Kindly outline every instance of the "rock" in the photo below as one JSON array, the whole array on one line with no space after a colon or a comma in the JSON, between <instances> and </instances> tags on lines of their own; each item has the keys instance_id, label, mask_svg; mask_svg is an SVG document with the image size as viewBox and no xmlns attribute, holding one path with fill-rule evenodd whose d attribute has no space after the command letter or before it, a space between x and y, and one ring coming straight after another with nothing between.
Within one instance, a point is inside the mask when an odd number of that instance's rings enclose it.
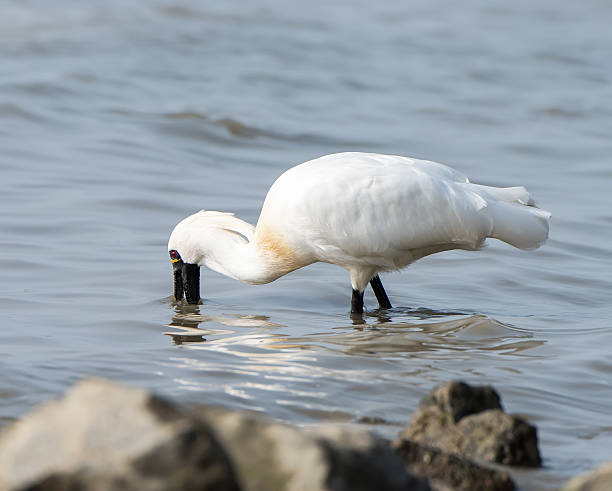
<instances>
[{"instance_id":1,"label":"rock","mask_svg":"<svg viewBox=\"0 0 612 491\"><path fill-rule=\"evenodd\" d=\"M461 433L470 436L462 441L461 452L476 458L511 466L520 466L539 467L541 463L537 442L536 428L521 418L507 414L499 410L489 410L481 413L463 418L457 426Z\"/></svg>"},{"instance_id":2,"label":"rock","mask_svg":"<svg viewBox=\"0 0 612 491\"><path fill-rule=\"evenodd\" d=\"M45 404L5 430L0 437L0 490L35 490L39 491L82 490L108 491L120 489L125 491L197 490L239 490L231 463L208 427L199 419L186 416L175 406L142 390L129 389L104 380L89 380L73 386L62 399Z\"/></svg>"},{"instance_id":3,"label":"rock","mask_svg":"<svg viewBox=\"0 0 612 491\"><path fill-rule=\"evenodd\" d=\"M188 412L143 390L129 389L104 380L89 380L76 385L60 400L43 405L7 429L0 437L0 491L113 491L220 490L328 491L403 490L425 491L430 489L426 479L410 474L401 459L391 449L388 442L361 428L325 424L310 431L270 421L249 413L201 408Z\"/></svg>"},{"instance_id":4,"label":"rock","mask_svg":"<svg viewBox=\"0 0 612 491\"><path fill-rule=\"evenodd\" d=\"M359 418L358 418L356 422L360 424L369 425L389 425L394 424L380 417L374 416L364 416Z\"/></svg>"},{"instance_id":5,"label":"rock","mask_svg":"<svg viewBox=\"0 0 612 491\"><path fill-rule=\"evenodd\" d=\"M409 471L413 473L426 475L429 479L431 487L434 491L450 489L457 491L511 491L515 489L515 485L508 473L499 471L481 466L471 461L410 440L398 439L393 442L393 449L404 461Z\"/></svg>"},{"instance_id":6,"label":"rock","mask_svg":"<svg viewBox=\"0 0 612 491\"><path fill-rule=\"evenodd\" d=\"M412 490L416 491L430 489L426 480L408 473L401 459L393 453L387 441L379 438L364 429L328 424L307 430L265 420L258 416L242 412L232 412L211 408L202 408L199 415L214 429L218 439L232 456L240 484L245 491L285 490L289 491L328 490Z\"/></svg>"},{"instance_id":7,"label":"rock","mask_svg":"<svg viewBox=\"0 0 612 491\"><path fill-rule=\"evenodd\" d=\"M413 414L409 426L400 433L400 437L436 447L444 452L507 465L512 465L536 467L541 465L541 460L537 445L537 433L535 427L520 418L503 412L499 397L492 387L471 387L461 382L451 382L434 389L422 400L418 410Z\"/></svg>"},{"instance_id":8,"label":"rock","mask_svg":"<svg viewBox=\"0 0 612 491\"><path fill-rule=\"evenodd\" d=\"M490 409L499 409L503 411L499 396L492 386L478 386L474 387L462 382L453 381L434 388L420 403L420 408L435 407L440 409L442 413L451 417L453 422L456 423L464 417L469 415L478 413Z\"/></svg>"},{"instance_id":9,"label":"rock","mask_svg":"<svg viewBox=\"0 0 612 491\"><path fill-rule=\"evenodd\" d=\"M612 491L612 462L609 462L589 473L575 477L568 482L563 489L563 491Z\"/></svg>"}]
</instances>

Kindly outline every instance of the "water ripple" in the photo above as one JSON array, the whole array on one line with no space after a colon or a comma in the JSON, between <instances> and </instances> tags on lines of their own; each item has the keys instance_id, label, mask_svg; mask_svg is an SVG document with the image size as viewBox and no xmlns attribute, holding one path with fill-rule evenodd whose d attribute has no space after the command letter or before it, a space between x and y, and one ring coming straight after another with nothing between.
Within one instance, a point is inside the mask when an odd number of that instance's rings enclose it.
<instances>
[{"instance_id":1,"label":"water ripple","mask_svg":"<svg viewBox=\"0 0 612 491\"><path fill-rule=\"evenodd\" d=\"M3 387L0 391L0 426L46 398L55 397L79 377L102 374L189 402L259 410L282 420L305 423L329 419L350 422L363 416L397 422L379 430L391 437L433 385L456 378L498 387L508 408L537 422L547 468L529 473L524 489L558 488L570 474L591 468L609 456L609 370L612 217L609 204L611 108L609 54L612 39L607 2L509 2L494 7L484 2L310 2L288 7L281 2L247 3L149 0L5 2L0 19L0 58L4 75L0 84L1 203L0 300ZM209 271L202 272L203 305L191 310L167 299L173 285L166 248L169 231L179 219L201 208L227 210L255 223L269 185L289 166L328 153L348 150L404 154L449 163L477 181L499 185L525 185L553 215L550 240L540 251L522 252L494 242L480 253L452 252L419 261L404 272L382 278L396 308L379 312L368 289L365 316L349 316L350 288L345 270L316 264L261 287L247 286Z\"/></svg>"}]
</instances>

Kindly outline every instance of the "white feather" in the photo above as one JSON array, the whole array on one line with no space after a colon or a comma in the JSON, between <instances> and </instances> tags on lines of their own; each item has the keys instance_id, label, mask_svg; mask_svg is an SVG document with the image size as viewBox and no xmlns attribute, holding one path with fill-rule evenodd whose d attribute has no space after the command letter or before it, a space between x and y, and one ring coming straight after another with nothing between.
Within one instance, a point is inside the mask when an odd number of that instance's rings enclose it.
<instances>
[{"instance_id":1,"label":"white feather","mask_svg":"<svg viewBox=\"0 0 612 491\"><path fill-rule=\"evenodd\" d=\"M269 189L256 229L231 214L215 212L200 212L179 223L171 237L168 249L177 249L184 259L211 267L232 277L252 283L269 282L297 268L319 261L336 264L349 271L353 288L363 291L369 280L378 272L402 268L424 256L450 249L477 250L487 237L494 237L520 248L538 247L548 236L549 213L535 208L528 192L522 187L498 188L470 183L466 176L442 164L399 156L351 152L328 155L293 167L280 176Z\"/></svg>"}]
</instances>

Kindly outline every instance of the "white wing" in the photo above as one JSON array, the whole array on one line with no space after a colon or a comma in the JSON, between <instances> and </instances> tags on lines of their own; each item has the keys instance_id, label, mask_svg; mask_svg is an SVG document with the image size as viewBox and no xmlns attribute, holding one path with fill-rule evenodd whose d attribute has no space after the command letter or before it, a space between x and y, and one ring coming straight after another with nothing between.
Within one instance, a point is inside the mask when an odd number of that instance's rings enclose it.
<instances>
[{"instance_id":1,"label":"white wing","mask_svg":"<svg viewBox=\"0 0 612 491\"><path fill-rule=\"evenodd\" d=\"M349 266L353 264L370 264L386 269L400 268L427 254L453 248L478 248L494 226L491 217L479 211L487 206L486 200L464 184L470 182L464 175L442 164L397 156L356 153L332 154L301 164L285 172L271 187L264 204L260 221L280 231L293 246L301 250L310 248L313 255L319 260Z\"/></svg>"}]
</instances>

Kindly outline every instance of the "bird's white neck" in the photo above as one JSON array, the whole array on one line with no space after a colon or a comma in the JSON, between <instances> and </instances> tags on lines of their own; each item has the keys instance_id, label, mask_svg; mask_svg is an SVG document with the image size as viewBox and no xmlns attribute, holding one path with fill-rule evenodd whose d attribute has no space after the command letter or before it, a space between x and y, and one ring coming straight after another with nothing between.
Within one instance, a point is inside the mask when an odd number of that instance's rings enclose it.
<instances>
[{"instance_id":1,"label":"bird's white neck","mask_svg":"<svg viewBox=\"0 0 612 491\"><path fill-rule=\"evenodd\" d=\"M215 240L205 253L200 264L225 275L244 282L254 284L262 284L270 282L279 277L265 260L265 256L261 254L254 241L247 242L230 230L219 230L215 235Z\"/></svg>"},{"instance_id":2,"label":"bird's white neck","mask_svg":"<svg viewBox=\"0 0 612 491\"><path fill-rule=\"evenodd\" d=\"M228 213L202 211L187 218L176 226L169 241L169 250L177 249L185 262L207 267L230 277L244 282L256 284L268 283L293 270L312 263L316 260L303 252L298 254L295 246L290 245L284 236L260 219L256 231L253 226Z\"/></svg>"},{"instance_id":3,"label":"bird's white neck","mask_svg":"<svg viewBox=\"0 0 612 491\"><path fill-rule=\"evenodd\" d=\"M244 282L254 284L263 284L268 283L294 270L313 263L317 260L304 252L300 253L289 245L282 236L273 232L269 227L259 224L254 235L249 242L245 242L243 238L231 231L225 230L216 237L213 251L209 251L204 261L204 265L223 274Z\"/></svg>"}]
</instances>

